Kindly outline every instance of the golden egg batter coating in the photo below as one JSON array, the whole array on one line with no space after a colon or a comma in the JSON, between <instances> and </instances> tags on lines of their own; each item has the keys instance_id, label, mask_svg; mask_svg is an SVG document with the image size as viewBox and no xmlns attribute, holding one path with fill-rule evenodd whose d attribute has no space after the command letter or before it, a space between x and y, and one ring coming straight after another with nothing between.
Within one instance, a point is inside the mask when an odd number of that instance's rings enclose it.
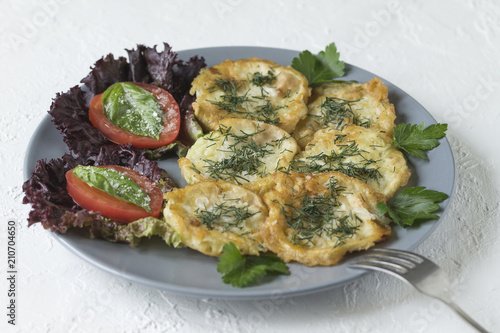
<instances>
[{"instance_id":1,"label":"golden egg batter coating","mask_svg":"<svg viewBox=\"0 0 500 333\"><path fill-rule=\"evenodd\" d=\"M286 262L295 261L311 266L336 264L349 252L364 250L389 237L391 233L388 218L378 215L375 206L379 202L388 200L410 178L410 171L403 155L392 143L395 114L393 105L389 103L387 88L377 77L366 83L340 83L326 84L314 89L307 108L306 103L310 93L305 77L289 67L279 66L271 61L253 58L236 61L228 60L212 68L203 69L193 83L191 93L196 94L197 100L193 105L196 117L205 131L212 131L196 141L185 157L178 160L182 174L190 186L165 194L166 204L164 210L165 219L180 236L184 245L208 255L219 256L226 243L233 242L243 255L272 251Z\"/></svg>"},{"instance_id":2,"label":"golden egg batter coating","mask_svg":"<svg viewBox=\"0 0 500 333\"><path fill-rule=\"evenodd\" d=\"M231 118L221 120L218 129L198 139L190 149L185 157L177 160L183 176L189 184L207 179L216 180L222 180L238 184L243 184L257 180L282 168L288 168L290 162L298 151L298 146L294 139L285 131L275 126L251 120Z\"/></svg>"},{"instance_id":3,"label":"golden egg batter coating","mask_svg":"<svg viewBox=\"0 0 500 333\"><path fill-rule=\"evenodd\" d=\"M265 60L254 57L249 59L233 60L227 60L211 68L202 69L199 75L194 79L190 93L196 96L196 101L193 105L195 115L205 132L213 131L217 129L220 120L224 118L242 118L256 120L275 125L290 133L295 127L298 121L306 116L308 111L306 103L310 95L307 79L299 72L288 66L281 66L269 60Z\"/></svg>"},{"instance_id":4,"label":"golden egg batter coating","mask_svg":"<svg viewBox=\"0 0 500 333\"><path fill-rule=\"evenodd\" d=\"M275 179L276 187L264 195L264 200L269 208L269 215L263 227L264 244L286 262L296 261L309 266L324 265L333 265L339 262L346 253L366 249L390 236L391 230L386 220L377 215L375 206L379 201L379 196L373 193L365 183L338 172L331 172L314 175L306 175L293 172L289 174L277 173Z\"/></svg>"},{"instance_id":5,"label":"golden egg batter coating","mask_svg":"<svg viewBox=\"0 0 500 333\"><path fill-rule=\"evenodd\" d=\"M404 156L393 144L391 139L377 131L350 124L339 131L332 128L323 129L316 132L312 140L301 153L297 154L290 169L305 173L316 173L332 171L339 171L363 181L369 185L375 192L380 193L387 199L393 196L396 191L407 183L411 174Z\"/></svg>"},{"instance_id":6,"label":"golden egg batter coating","mask_svg":"<svg viewBox=\"0 0 500 333\"><path fill-rule=\"evenodd\" d=\"M268 211L260 196L239 186L222 181L216 182L209 181L197 183L183 188L176 189L164 195L167 202L164 208L164 217L166 222L180 235L182 244L207 255L214 256L219 256L222 252L223 247L226 243L233 242L242 254L257 255L266 249L262 244L261 228L268 215Z\"/></svg>"},{"instance_id":7,"label":"golden egg batter coating","mask_svg":"<svg viewBox=\"0 0 500 333\"><path fill-rule=\"evenodd\" d=\"M389 101L388 96L388 89L379 78L373 78L370 82L360 83L349 82L325 84L313 89L312 95L308 103L308 115L298 123L293 133L293 135L301 148L305 147L312 139L316 131L323 128L330 127L340 130L346 125L353 124L372 129L384 133L389 137L393 136L394 121L396 117L394 107Z\"/></svg>"}]
</instances>

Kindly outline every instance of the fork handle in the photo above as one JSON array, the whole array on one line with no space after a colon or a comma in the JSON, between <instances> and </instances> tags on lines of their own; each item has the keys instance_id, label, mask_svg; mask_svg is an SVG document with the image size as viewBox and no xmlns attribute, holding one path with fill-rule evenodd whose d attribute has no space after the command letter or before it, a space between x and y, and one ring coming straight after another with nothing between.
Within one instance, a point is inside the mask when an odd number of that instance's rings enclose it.
<instances>
[{"instance_id":1,"label":"fork handle","mask_svg":"<svg viewBox=\"0 0 500 333\"><path fill-rule=\"evenodd\" d=\"M473 319L466 313L456 304L452 301L450 300L446 300L446 301L441 299L442 301L448 305L460 316L478 331L482 333L488 333L488 331Z\"/></svg>"}]
</instances>

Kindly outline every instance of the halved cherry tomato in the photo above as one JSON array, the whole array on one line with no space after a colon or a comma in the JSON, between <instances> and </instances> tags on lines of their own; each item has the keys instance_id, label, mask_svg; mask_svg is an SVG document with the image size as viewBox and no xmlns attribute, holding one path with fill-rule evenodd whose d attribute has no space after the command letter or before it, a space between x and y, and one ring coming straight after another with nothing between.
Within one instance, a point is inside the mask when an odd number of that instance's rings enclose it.
<instances>
[{"instance_id":1,"label":"halved cherry tomato","mask_svg":"<svg viewBox=\"0 0 500 333\"><path fill-rule=\"evenodd\" d=\"M158 148L172 143L178 136L180 128L180 114L179 107L177 103L170 93L156 86L142 83L133 82L129 82L149 91L158 101L164 113L164 127L159 137L159 141L152 137L137 135L132 133L115 125L105 116L102 101L102 94L94 96L90 103L89 116L91 122L99 131L111 141L120 144L126 144L131 143L134 147L141 148Z\"/></svg>"},{"instance_id":2,"label":"halved cherry tomato","mask_svg":"<svg viewBox=\"0 0 500 333\"><path fill-rule=\"evenodd\" d=\"M137 205L115 197L103 191L89 185L78 177L70 170L66 173L67 187L68 192L75 202L82 207L90 211L100 212L103 217L127 223L132 222L141 218L152 216L157 218L160 214L163 200L163 195L161 191L154 182L134 171L125 167L113 165L102 166L103 167L114 170L123 174L134 180L151 199L150 204L151 213Z\"/></svg>"}]
</instances>

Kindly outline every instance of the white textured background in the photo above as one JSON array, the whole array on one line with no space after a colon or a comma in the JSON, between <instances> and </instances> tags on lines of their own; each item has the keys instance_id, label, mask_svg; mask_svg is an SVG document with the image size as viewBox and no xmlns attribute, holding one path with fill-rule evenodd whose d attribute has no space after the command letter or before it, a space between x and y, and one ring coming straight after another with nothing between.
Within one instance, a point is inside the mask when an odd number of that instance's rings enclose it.
<instances>
[{"instance_id":1,"label":"white textured background","mask_svg":"<svg viewBox=\"0 0 500 333\"><path fill-rule=\"evenodd\" d=\"M278 301L229 301L180 297L131 284L102 272L71 254L38 225L27 229L28 207L22 205L22 170L24 155L30 136L46 113L56 92L66 91L88 73L90 66L105 53L125 54L124 49L142 43L150 46L167 42L176 50L215 46L242 45L276 47L316 52L335 40L344 60L386 78L413 96L441 122L449 123L448 135L457 161L458 183L452 208L435 233L416 250L433 259L449 272L455 289L455 300L468 312L492 331L500 332L500 293L499 172L500 158L498 133L500 126L500 3L494 0L432 1L246 1L240 0L194 1L128 1L66 0L26 1L0 0L0 163L2 170L0 177L0 332L377 332L473 332L443 304L412 291L394 278L374 274L328 292ZM7 325L6 242L6 223L10 218L17 222L18 275L17 326Z\"/></svg>"}]
</instances>

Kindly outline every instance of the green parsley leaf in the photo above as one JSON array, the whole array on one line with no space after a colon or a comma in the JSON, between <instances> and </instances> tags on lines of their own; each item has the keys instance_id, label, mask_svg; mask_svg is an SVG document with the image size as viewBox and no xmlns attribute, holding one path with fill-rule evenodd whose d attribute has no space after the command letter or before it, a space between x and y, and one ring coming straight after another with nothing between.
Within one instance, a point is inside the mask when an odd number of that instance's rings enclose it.
<instances>
[{"instance_id":1,"label":"green parsley leaf","mask_svg":"<svg viewBox=\"0 0 500 333\"><path fill-rule=\"evenodd\" d=\"M394 223L402 227L411 226L417 220L427 220L440 218L434 212L440 208L438 203L448 198L448 195L444 193L432 190L426 190L425 187L410 187L402 190L389 205L382 202L379 202L376 206L378 214L382 216L388 213Z\"/></svg>"},{"instance_id":2,"label":"green parsley leaf","mask_svg":"<svg viewBox=\"0 0 500 333\"><path fill-rule=\"evenodd\" d=\"M403 123L396 126L394 130L394 142L395 146L418 158L428 160L424 150L432 150L440 144L437 140L445 136L445 132L447 129L447 124L439 124L431 125L426 128L426 124L422 123L419 125L405 124Z\"/></svg>"},{"instance_id":3,"label":"green parsley leaf","mask_svg":"<svg viewBox=\"0 0 500 333\"><path fill-rule=\"evenodd\" d=\"M223 275L222 279L224 283L230 284L235 287L245 287L249 285L254 284L261 278L267 275L281 275L279 274L289 275L290 272L286 264L277 257L273 255L249 256L242 256L235 244L231 242L223 246L223 254L219 257L219 261L217 267L217 271Z\"/></svg>"},{"instance_id":4,"label":"green parsley leaf","mask_svg":"<svg viewBox=\"0 0 500 333\"><path fill-rule=\"evenodd\" d=\"M344 71L345 65L343 61L339 61L340 54L337 51L335 43L330 43L325 49L325 51L320 51L317 55L313 55L310 51L306 50L300 53L298 59L296 56L292 61L292 67L305 75L309 82L309 85L320 84L324 83L335 82L335 78L344 76Z\"/></svg>"}]
</instances>

